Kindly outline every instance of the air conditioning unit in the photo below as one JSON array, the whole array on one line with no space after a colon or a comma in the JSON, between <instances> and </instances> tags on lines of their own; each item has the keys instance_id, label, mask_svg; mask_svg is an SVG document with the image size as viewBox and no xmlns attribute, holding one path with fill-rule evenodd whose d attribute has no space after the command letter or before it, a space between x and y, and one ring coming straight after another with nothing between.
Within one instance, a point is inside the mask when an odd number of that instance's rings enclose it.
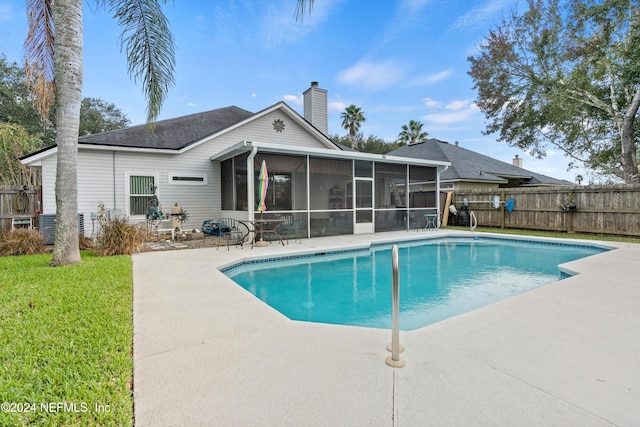
<instances>
[{"instance_id":1,"label":"air conditioning unit","mask_svg":"<svg viewBox=\"0 0 640 427\"><path fill-rule=\"evenodd\" d=\"M55 224L56 214L41 214L39 217L39 230L45 241L45 244L50 245L54 244L55 240ZM78 216L79 234L84 236L84 214L80 213Z\"/></svg>"}]
</instances>

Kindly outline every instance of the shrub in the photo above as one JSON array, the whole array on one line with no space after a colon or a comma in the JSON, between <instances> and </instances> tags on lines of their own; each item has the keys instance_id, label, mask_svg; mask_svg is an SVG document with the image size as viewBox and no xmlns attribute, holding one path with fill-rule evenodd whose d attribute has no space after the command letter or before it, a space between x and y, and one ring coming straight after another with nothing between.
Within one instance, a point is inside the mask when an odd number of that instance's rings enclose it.
<instances>
[{"instance_id":1,"label":"shrub","mask_svg":"<svg viewBox=\"0 0 640 427\"><path fill-rule=\"evenodd\" d=\"M79 249L82 250L91 250L95 249L95 243L92 239L81 234L79 236Z\"/></svg>"},{"instance_id":2,"label":"shrub","mask_svg":"<svg viewBox=\"0 0 640 427\"><path fill-rule=\"evenodd\" d=\"M0 256L9 256L28 255L41 254L46 252L46 247L44 238L37 230L17 229L6 233L0 233Z\"/></svg>"},{"instance_id":3,"label":"shrub","mask_svg":"<svg viewBox=\"0 0 640 427\"><path fill-rule=\"evenodd\" d=\"M103 224L97 239L97 250L99 254L107 256L131 254L135 252L139 252L142 247L146 237L146 230L134 224L129 224L127 219L116 219Z\"/></svg>"},{"instance_id":4,"label":"shrub","mask_svg":"<svg viewBox=\"0 0 640 427\"><path fill-rule=\"evenodd\" d=\"M96 240L96 251L101 255L107 256L120 255L128 255L140 251L147 237L146 230L140 226L128 223L128 218L124 217L110 220L103 204L99 204L98 209L98 221L99 231Z\"/></svg>"}]
</instances>

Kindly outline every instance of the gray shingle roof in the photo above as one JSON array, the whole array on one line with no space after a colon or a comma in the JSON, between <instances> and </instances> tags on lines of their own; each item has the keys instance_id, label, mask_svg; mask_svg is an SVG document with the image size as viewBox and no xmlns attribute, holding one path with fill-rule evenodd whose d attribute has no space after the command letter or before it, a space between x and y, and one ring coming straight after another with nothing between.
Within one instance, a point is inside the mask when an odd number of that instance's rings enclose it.
<instances>
[{"instance_id":1,"label":"gray shingle roof","mask_svg":"<svg viewBox=\"0 0 640 427\"><path fill-rule=\"evenodd\" d=\"M432 138L422 142L405 146L388 153L389 155L451 162L451 166L440 176L443 181L459 180L472 181L485 181L503 183L509 182L504 177L521 179L523 185L573 185L573 183L533 172L461 147L447 142Z\"/></svg>"},{"instance_id":2,"label":"gray shingle roof","mask_svg":"<svg viewBox=\"0 0 640 427\"><path fill-rule=\"evenodd\" d=\"M153 132L148 132L145 124L102 133L80 137L78 142L85 144L140 148L179 150L246 119L255 114L234 106L222 108L156 122Z\"/></svg>"}]
</instances>

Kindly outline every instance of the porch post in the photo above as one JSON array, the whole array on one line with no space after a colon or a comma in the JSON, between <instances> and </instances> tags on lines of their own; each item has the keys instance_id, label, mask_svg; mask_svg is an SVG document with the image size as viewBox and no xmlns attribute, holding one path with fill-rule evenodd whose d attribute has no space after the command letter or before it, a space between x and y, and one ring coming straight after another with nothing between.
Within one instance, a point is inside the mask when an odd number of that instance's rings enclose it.
<instances>
[{"instance_id":1,"label":"porch post","mask_svg":"<svg viewBox=\"0 0 640 427\"><path fill-rule=\"evenodd\" d=\"M254 159L257 153L258 149L254 146L250 154L247 159L247 196L249 222L255 220L255 205L254 164Z\"/></svg>"},{"instance_id":2,"label":"porch post","mask_svg":"<svg viewBox=\"0 0 640 427\"><path fill-rule=\"evenodd\" d=\"M436 228L440 228L441 222L441 217L440 194L440 174L438 169L437 167L435 168L436 172L436 189L435 187L436 195L435 193L436 199L436 210L437 208L436 215L437 213L436 222ZM442 216L446 215L443 211Z\"/></svg>"}]
</instances>

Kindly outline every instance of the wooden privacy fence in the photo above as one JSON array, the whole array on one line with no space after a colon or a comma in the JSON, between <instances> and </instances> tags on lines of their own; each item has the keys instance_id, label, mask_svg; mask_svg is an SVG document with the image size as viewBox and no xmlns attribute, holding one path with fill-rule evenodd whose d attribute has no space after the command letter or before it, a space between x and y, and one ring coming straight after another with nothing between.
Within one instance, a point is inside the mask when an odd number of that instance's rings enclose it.
<instances>
[{"instance_id":1,"label":"wooden privacy fence","mask_svg":"<svg viewBox=\"0 0 640 427\"><path fill-rule=\"evenodd\" d=\"M36 227L35 217L40 205L40 187L30 186L18 186L0 185L0 231L9 231L12 227L12 222L25 222L19 220L24 220L31 219L31 224Z\"/></svg>"},{"instance_id":2,"label":"wooden privacy fence","mask_svg":"<svg viewBox=\"0 0 640 427\"><path fill-rule=\"evenodd\" d=\"M562 231L570 233L586 233L607 235L640 236L640 185L636 184L622 185L593 186L525 187L456 191L453 196L453 202L458 210L464 205L464 198L468 201L469 211L474 211L479 226L552 231ZM511 213L505 207L505 202L510 198L514 198L514 207ZM493 201L497 195L500 201L498 209L494 208Z\"/></svg>"}]
</instances>

